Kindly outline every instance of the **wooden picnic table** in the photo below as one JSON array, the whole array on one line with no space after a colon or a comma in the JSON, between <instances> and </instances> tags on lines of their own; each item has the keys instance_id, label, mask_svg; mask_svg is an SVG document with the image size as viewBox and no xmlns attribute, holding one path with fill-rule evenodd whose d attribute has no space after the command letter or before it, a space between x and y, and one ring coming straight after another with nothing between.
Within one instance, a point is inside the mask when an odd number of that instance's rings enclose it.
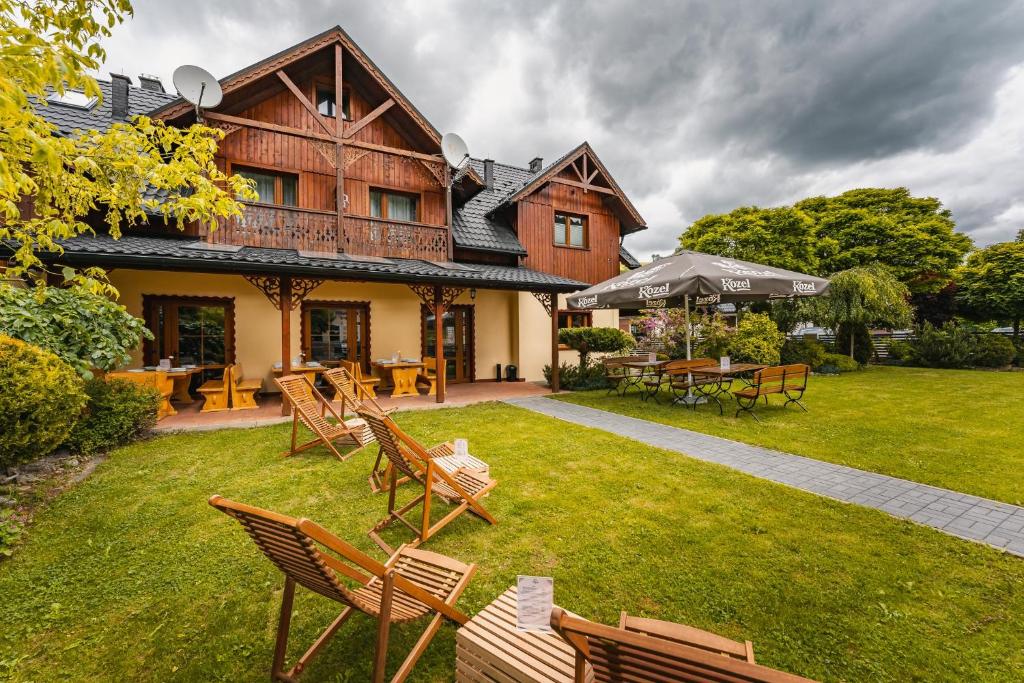
<instances>
[{"instance_id":1,"label":"wooden picnic table","mask_svg":"<svg viewBox=\"0 0 1024 683\"><path fill-rule=\"evenodd\" d=\"M418 373L426 367L422 361L400 360L396 361L375 361L370 365L377 369L379 375L384 379L390 378L393 389L391 396L393 398L419 395L416 385L416 380Z\"/></svg>"},{"instance_id":2,"label":"wooden picnic table","mask_svg":"<svg viewBox=\"0 0 1024 683\"><path fill-rule=\"evenodd\" d=\"M727 369L717 365L690 369L690 374L707 378L709 381L694 383L693 389L706 398L713 400L719 407L721 415L723 411L723 406L719 396L727 392L734 378L745 382L744 376L769 367L768 365L751 363L731 363Z\"/></svg>"},{"instance_id":3,"label":"wooden picnic table","mask_svg":"<svg viewBox=\"0 0 1024 683\"><path fill-rule=\"evenodd\" d=\"M129 372L139 374L164 372L173 383L172 394L170 400L185 403L191 403L194 401L189 392L192 375L202 372L203 368L199 367L191 367L187 368L181 367L167 370L153 369L131 369L120 372Z\"/></svg>"},{"instance_id":4,"label":"wooden picnic table","mask_svg":"<svg viewBox=\"0 0 1024 683\"><path fill-rule=\"evenodd\" d=\"M557 633L525 632L516 630L517 590L514 585L456 631L456 682L461 683L491 682L542 683L574 683L575 652ZM588 668L588 680L592 680L593 672Z\"/></svg>"}]
</instances>

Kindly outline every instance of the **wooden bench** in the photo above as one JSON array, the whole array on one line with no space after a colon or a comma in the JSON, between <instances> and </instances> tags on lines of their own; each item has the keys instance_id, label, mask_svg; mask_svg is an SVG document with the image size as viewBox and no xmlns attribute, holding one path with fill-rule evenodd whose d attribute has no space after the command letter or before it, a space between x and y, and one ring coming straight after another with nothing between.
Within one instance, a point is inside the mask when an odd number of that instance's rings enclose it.
<instances>
[{"instance_id":1,"label":"wooden bench","mask_svg":"<svg viewBox=\"0 0 1024 683\"><path fill-rule=\"evenodd\" d=\"M624 356L606 357L601 360L605 373L605 377L609 384L608 394L615 392L619 394L620 386L622 386L621 392L624 396L630 385L629 380L634 380L640 375L640 371L625 367L624 363L648 361L650 354L635 354Z\"/></svg>"},{"instance_id":2,"label":"wooden bench","mask_svg":"<svg viewBox=\"0 0 1024 683\"><path fill-rule=\"evenodd\" d=\"M255 378L251 379L243 379L243 372L241 364L234 364L230 369L229 378L231 410L237 410L254 409L258 407L254 395L262 389L262 379Z\"/></svg>"},{"instance_id":3,"label":"wooden bench","mask_svg":"<svg viewBox=\"0 0 1024 683\"><path fill-rule=\"evenodd\" d=\"M436 395L437 376L437 359L433 357L423 357L424 368L422 372L417 374L416 382L418 387L423 386L428 388L427 395L433 396ZM446 372L447 359L442 359L440 371L442 375Z\"/></svg>"},{"instance_id":4,"label":"wooden bench","mask_svg":"<svg viewBox=\"0 0 1024 683\"><path fill-rule=\"evenodd\" d=\"M230 393L229 389L231 378L231 365L224 368L224 374L222 379L214 380L208 380L201 385L197 390L199 394L203 397L204 403L199 412L211 412L228 410Z\"/></svg>"},{"instance_id":5,"label":"wooden bench","mask_svg":"<svg viewBox=\"0 0 1024 683\"><path fill-rule=\"evenodd\" d=\"M688 373L694 368L714 365L715 361L709 358L699 358L688 360L675 360L665 363L660 369L657 375L648 379L643 382L646 390L642 398L646 401L649 397L654 397L655 401L661 403L658 394L663 384L667 384L677 401L681 398L680 390L684 396L686 391L700 381Z\"/></svg>"},{"instance_id":6,"label":"wooden bench","mask_svg":"<svg viewBox=\"0 0 1024 683\"><path fill-rule=\"evenodd\" d=\"M757 371L748 387L732 391L739 406L735 414L736 418L743 412L749 413L756 421L761 422L753 411L758 399L763 397L767 406L769 395L782 395L787 399L783 407L794 402L806 412L807 410L800 400L806 390L810 367L804 364L792 364L767 368Z\"/></svg>"}]
</instances>

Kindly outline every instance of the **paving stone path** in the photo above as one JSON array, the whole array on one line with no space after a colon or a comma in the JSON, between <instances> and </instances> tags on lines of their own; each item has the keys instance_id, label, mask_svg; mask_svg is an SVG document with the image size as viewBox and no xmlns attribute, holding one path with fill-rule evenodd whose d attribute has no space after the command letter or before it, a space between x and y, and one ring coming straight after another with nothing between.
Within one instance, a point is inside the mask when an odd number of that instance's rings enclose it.
<instances>
[{"instance_id":1,"label":"paving stone path","mask_svg":"<svg viewBox=\"0 0 1024 683\"><path fill-rule=\"evenodd\" d=\"M935 528L952 535L985 543L1024 558L1024 508L1010 504L748 444L543 397L506 399L506 403L580 425L599 429L701 460L722 464L752 475L832 498L873 508Z\"/></svg>"}]
</instances>

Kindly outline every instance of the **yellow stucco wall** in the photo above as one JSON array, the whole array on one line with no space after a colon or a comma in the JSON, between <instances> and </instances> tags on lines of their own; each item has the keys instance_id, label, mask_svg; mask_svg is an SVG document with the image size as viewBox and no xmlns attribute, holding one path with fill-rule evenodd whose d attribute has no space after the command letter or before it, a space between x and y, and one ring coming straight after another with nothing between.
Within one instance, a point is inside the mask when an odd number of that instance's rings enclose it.
<instances>
[{"instance_id":1,"label":"yellow stucco wall","mask_svg":"<svg viewBox=\"0 0 1024 683\"><path fill-rule=\"evenodd\" d=\"M518 327L516 334L518 363L520 376L532 381L543 380L543 367L551 363L551 321L543 306L531 293L517 293L518 313ZM618 310L595 310L593 314L593 326L598 327L618 327ZM575 364L579 361L578 352L563 349L560 353L560 362ZM566 306L566 295L559 295L559 308L564 310Z\"/></svg>"},{"instance_id":2,"label":"yellow stucco wall","mask_svg":"<svg viewBox=\"0 0 1024 683\"><path fill-rule=\"evenodd\" d=\"M110 273L110 280L120 292L120 301L134 315L141 316L143 294L234 297L235 307L235 339L236 361L242 363L247 377L263 376L265 389L273 390L271 366L280 359L280 314L262 293L240 276L117 269ZM328 281L308 294L308 299L330 301L370 301L371 358L388 358L398 350L405 356L419 356L421 348L420 300L406 285ZM495 363L515 362L516 292L478 290L474 301L466 290L454 303L474 305L476 372L477 379L493 379ZM291 312L291 358L297 357L300 350L300 310ZM141 348L134 355L135 365L141 364ZM546 327L541 327L546 339Z\"/></svg>"}]
</instances>

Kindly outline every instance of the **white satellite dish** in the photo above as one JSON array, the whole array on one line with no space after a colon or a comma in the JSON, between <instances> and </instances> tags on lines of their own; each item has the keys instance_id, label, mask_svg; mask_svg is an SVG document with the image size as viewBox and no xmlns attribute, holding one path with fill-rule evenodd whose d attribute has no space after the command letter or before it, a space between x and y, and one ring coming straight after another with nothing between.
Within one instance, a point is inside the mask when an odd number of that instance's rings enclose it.
<instances>
[{"instance_id":1,"label":"white satellite dish","mask_svg":"<svg viewBox=\"0 0 1024 683\"><path fill-rule=\"evenodd\" d=\"M446 133L442 138L441 145L443 157L452 168L459 169L465 165L469 157L468 147L461 137L454 133Z\"/></svg>"},{"instance_id":2,"label":"white satellite dish","mask_svg":"<svg viewBox=\"0 0 1024 683\"><path fill-rule=\"evenodd\" d=\"M223 94L219 82L207 71L200 67L192 65L182 65L175 70L172 77L173 83L181 97L195 105L196 109L213 108L221 103Z\"/></svg>"}]
</instances>

